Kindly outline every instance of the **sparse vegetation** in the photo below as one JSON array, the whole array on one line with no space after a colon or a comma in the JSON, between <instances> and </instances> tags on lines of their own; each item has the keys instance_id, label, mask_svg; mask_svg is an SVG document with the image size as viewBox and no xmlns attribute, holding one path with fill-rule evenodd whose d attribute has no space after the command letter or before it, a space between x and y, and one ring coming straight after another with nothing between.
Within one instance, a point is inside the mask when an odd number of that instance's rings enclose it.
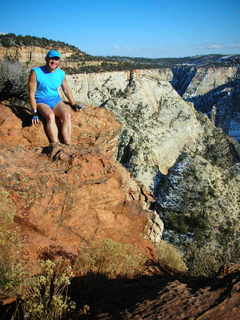
<instances>
[{"instance_id":1,"label":"sparse vegetation","mask_svg":"<svg viewBox=\"0 0 240 320\"><path fill-rule=\"evenodd\" d=\"M27 100L27 87L28 71L27 67L23 66L22 64L18 62L4 61L0 62L0 101L2 101L9 98L19 98L25 100Z\"/></svg>"},{"instance_id":2,"label":"sparse vegetation","mask_svg":"<svg viewBox=\"0 0 240 320\"><path fill-rule=\"evenodd\" d=\"M35 320L43 320L41 319L50 320L61 319L67 313L71 313L75 309L76 305L68 296L67 288L70 284L70 280L73 275L71 267L67 260L60 259L56 261L47 260L41 262L41 271L39 275L32 277L26 285L26 291L23 296L23 305L24 319Z\"/></svg>"},{"instance_id":3,"label":"sparse vegetation","mask_svg":"<svg viewBox=\"0 0 240 320\"><path fill-rule=\"evenodd\" d=\"M15 212L15 207L11 200L10 200L8 192L3 189L0 189L0 296L4 296L15 295L19 294L21 284L23 280L24 272L21 264L17 260L17 253L20 247L20 241L17 235L16 229L13 223L13 219Z\"/></svg>"},{"instance_id":4,"label":"sparse vegetation","mask_svg":"<svg viewBox=\"0 0 240 320\"><path fill-rule=\"evenodd\" d=\"M91 247L83 248L83 249L76 260L75 264L74 269L78 274L83 275L89 272L98 274L102 274L110 278L115 278L118 276L132 276L143 271L145 267L146 258L133 247L129 245L116 242L110 239L107 239L102 241L93 243Z\"/></svg>"},{"instance_id":5,"label":"sparse vegetation","mask_svg":"<svg viewBox=\"0 0 240 320\"><path fill-rule=\"evenodd\" d=\"M179 250L171 244L163 240L161 240L156 246L156 250L158 261L160 265L165 265L174 270L181 272L185 272L188 270L186 265L183 259L183 254L181 254Z\"/></svg>"},{"instance_id":6,"label":"sparse vegetation","mask_svg":"<svg viewBox=\"0 0 240 320\"><path fill-rule=\"evenodd\" d=\"M202 247L200 247L193 243L189 244L185 258L188 266L189 267L189 271L192 276L196 276L215 277L221 267L228 264L233 263L239 263L240 251L240 246L237 241L231 244L225 248L216 248L209 245Z\"/></svg>"},{"instance_id":7,"label":"sparse vegetation","mask_svg":"<svg viewBox=\"0 0 240 320\"><path fill-rule=\"evenodd\" d=\"M72 45L66 43L62 41L57 41L45 38L46 37L36 37L28 35L24 36L20 35L17 35L13 33L9 33L7 34L1 34L0 37L0 46L6 47L21 46L33 46L49 48L50 47L55 47L59 48L64 47L68 47L72 50L76 52L81 52L78 48Z\"/></svg>"}]
</instances>

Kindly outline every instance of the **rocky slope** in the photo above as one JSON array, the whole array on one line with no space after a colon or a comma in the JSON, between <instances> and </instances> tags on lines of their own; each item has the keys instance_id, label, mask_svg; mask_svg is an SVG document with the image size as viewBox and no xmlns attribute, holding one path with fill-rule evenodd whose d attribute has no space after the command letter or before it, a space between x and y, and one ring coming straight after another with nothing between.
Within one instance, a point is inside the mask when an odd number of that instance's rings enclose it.
<instances>
[{"instance_id":1,"label":"rocky slope","mask_svg":"<svg viewBox=\"0 0 240 320\"><path fill-rule=\"evenodd\" d=\"M119 144L118 159L133 173L135 177L146 185L152 187L154 178L159 171L166 174L168 170L174 163L179 154L181 153L186 144L194 148L194 144L197 138L201 133L202 129L196 118L193 106L183 101L167 81L171 76L171 71L168 69L164 70L138 70L130 72L121 72L79 75L68 76L69 82L77 99L85 103L91 103L98 106L107 108L114 112L119 120L124 125Z\"/></svg>"},{"instance_id":2,"label":"rocky slope","mask_svg":"<svg viewBox=\"0 0 240 320\"><path fill-rule=\"evenodd\" d=\"M154 320L160 319L169 320L184 320L188 319L201 320L227 320L240 319L240 310L239 306L240 300L240 280L239 265L227 267L221 271L217 278L213 280L187 279L176 279L166 276L158 276L130 281L111 283L108 288L104 288L104 293L109 293L107 299L97 295L96 300L94 305L90 304L93 309L93 314L82 318L89 320L93 319L98 320L143 320L141 319Z\"/></svg>"},{"instance_id":3,"label":"rocky slope","mask_svg":"<svg viewBox=\"0 0 240 320\"><path fill-rule=\"evenodd\" d=\"M75 90L80 90L77 97L84 102L97 102L98 108L88 107L79 113L73 113L73 147L49 147L41 126L37 128L28 126L31 118L28 110L18 106L10 105L15 114L6 106L1 106L0 127L1 144L0 159L0 183L1 201L8 212L14 215L14 222L22 239L23 247L19 254L34 269L34 261L46 253L71 258L83 247L95 239L111 238L117 241L132 244L151 258L153 252L151 243L143 238L143 232L156 242L161 238L162 223L149 208L154 206L165 221L167 228L165 236L184 247L189 241L204 249L210 248L210 258L216 248L229 249L229 244L239 243L239 165L239 145L227 137L220 129L216 129L208 119L195 111L192 104L186 102L175 92L166 79L168 74L139 72L75 76L69 79ZM191 317L197 319L239 319L239 269L229 275L210 282L200 283L190 279L156 278L130 281L121 279L110 283L104 288L95 288L91 315L84 315L84 319L156 319L160 317L167 319L185 319ZM116 155L143 184L138 183L131 179L127 170L112 160ZM104 107L110 108L123 123L123 129L108 110ZM157 204L147 190L150 186L157 197ZM119 133L120 148L116 148ZM209 263L204 255L204 263Z\"/></svg>"},{"instance_id":4,"label":"rocky slope","mask_svg":"<svg viewBox=\"0 0 240 320\"><path fill-rule=\"evenodd\" d=\"M151 256L151 243L144 239L144 234L153 239L160 236L162 225L160 219L148 208L153 199L144 187L135 182L124 168L112 159L116 147L115 142L120 129L120 125L107 110L89 107L79 113L73 113L73 130L74 144L70 147L59 146L49 147L42 127L30 127L20 119L29 120L26 110L22 109L17 118L12 111L5 106L1 105L0 128L1 143L0 160L0 183L1 197L0 202L5 204L14 217L14 222L21 237L22 249L19 253L24 260L33 268L38 258L46 252L69 257L73 256L83 247L95 240L108 238L125 243L130 243L147 254ZM151 224L154 219L159 221L159 230L156 229L157 224Z\"/></svg>"},{"instance_id":5,"label":"rocky slope","mask_svg":"<svg viewBox=\"0 0 240 320\"><path fill-rule=\"evenodd\" d=\"M239 145L230 139L207 118L197 113L192 103L183 100L169 84L170 70L125 72L79 75L69 76L68 79L74 91L75 96L83 102L98 105L100 111L103 107L112 110L123 125L118 148L118 159L134 176L138 180L154 193L157 199L156 208L167 225L165 236L176 244L185 246L194 241L199 246L212 249L219 246L221 255L227 246L227 240L232 236L234 249L239 239L239 217L238 196L239 192L238 179Z\"/></svg>"},{"instance_id":6,"label":"rocky slope","mask_svg":"<svg viewBox=\"0 0 240 320\"><path fill-rule=\"evenodd\" d=\"M172 83L175 88L183 97L187 101L193 102L197 110L207 114L212 120L216 126L222 128L227 134L240 140L240 125L239 120L240 116L239 112L240 102L240 69L238 65L234 66L222 67L179 67L173 69L173 78Z\"/></svg>"},{"instance_id":7,"label":"rocky slope","mask_svg":"<svg viewBox=\"0 0 240 320\"><path fill-rule=\"evenodd\" d=\"M240 240L239 235L239 214L240 210L239 205L240 201L239 194L239 146L235 141L230 138L226 137L222 131L212 126L210 121L205 117L199 114L198 119L205 128L206 135L203 148L199 149L194 153L183 153L177 160L175 165L169 170L169 174L161 179L158 189L158 199L159 211L166 225L166 230L165 237L177 244L183 246L187 251L188 245L197 244L198 251L207 252L211 252L215 247L215 256L223 257L228 254L233 258L238 259L239 251L238 244Z\"/></svg>"}]
</instances>

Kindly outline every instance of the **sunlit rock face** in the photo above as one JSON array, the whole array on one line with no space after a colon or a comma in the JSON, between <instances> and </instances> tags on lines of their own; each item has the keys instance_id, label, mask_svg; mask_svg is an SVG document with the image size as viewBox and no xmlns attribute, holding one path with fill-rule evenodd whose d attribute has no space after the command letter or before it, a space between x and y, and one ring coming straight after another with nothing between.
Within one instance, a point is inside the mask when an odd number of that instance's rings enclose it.
<instances>
[{"instance_id":1,"label":"sunlit rock face","mask_svg":"<svg viewBox=\"0 0 240 320\"><path fill-rule=\"evenodd\" d=\"M172 242L186 249L188 245L194 243L198 246L219 250L221 254L228 249L235 248L240 240L239 235L240 188L239 183L240 175L239 164L240 156L238 143L224 134L221 129L214 127L210 121L204 116L199 114L198 119L201 122L205 132L204 139L198 143L200 148L193 153L189 152L183 153L177 160L175 164L169 171L168 175L162 178L156 192L158 210L165 223L165 237Z\"/></svg>"},{"instance_id":2,"label":"sunlit rock face","mask_svg":"<svg viewBox=\"0 0 240 320\"><path fill-rule=\"evenodd\" d=\"M170 69L164 69L162 70L155 70L128 72L119 72L96 74L73 75L68 77L69 82L77 98L84 103L91 103L100 107L104 107L114 112L118 119L123 125L122 133L119 141L118 156L118 160L122 163L132 172L134 176L146 186L153 189L158 180L159 173L166 174L186 146L191 149L195 149L197 140L203 131L201 126L197 120L193 105L184 101L176 92L168 81L172 76Z\"/></svg>"},{"instance_id":3,"label":"sunlit rock face","mask_svg":"<svg viewBox=\"0 0 240 320\"><path fill-rule=\"evenodd\" d=\"M240 141L240 70L238 66L233 66L231 67L179 67L173 69L173 78L171 82L174 87L185 100L192 102L197 110L207 114L212 120L216 126L222 128L224 132Z\"/></svg>"},{"instance_id":4,"label":"sunlit rock face","mask_svg":"<svg viewBox=\"0 0 240 320\"><path fill-rule=\"evenodd\" d=\"M121 126L115 119L111 112L105 109L100 109L89 106L77 113L72 112L73 136L73 144L69 146L61 144L49 146L42 125L37 126L23 125L23 119L28 120L29 113L21 113L22 118L17 117L7 106L0 104L0 136L1 144L0 157L0 209L6 204L6 213L11 212L14 224L22 241L20 254L22 259L33 268L44 252L52 251L55 256L62 255L68 257L73 257L79 252L80 248L88 245L93 241L109 238L115 241L132 244L147 255L152 257L153 247L148 238L155 242L160 240L163 230L163 223L157 214L148 208L154 200L151 194L131 177L129 172L120 164L113 159L117 142L116 138L119 133Z\"/></svg>"},{"instance_id":5,"label":"sunlit rock face","mask_svg":"<svg viewBox=\"0 0 240 320\"><path fill-rule=\"evenodd\" d=\"M141 71L129 73L116 73L84 75L76 75L69 79L79 100L96 104L102 109L103 107L112 110L123 125L118 148L118 160L125 165L132 174L148 188L153 190L157 200L156 209L166 224L165 237L169 240L179 245L185 245L187 241L195 241L199 244L209 245L223 249L226 244L225 240L231 237L236 242L238 238L238 214L239 210L238 205L238 177L239 145L224 134L220 128L216 128L211 120L205 115L198 113L191 102L185 101L173 88L168 79L169 70L159 72ZM202 86L202 93L208 90ZM216 114L215 122L219 114ZM230 95L226 94L225 99Z\"/></svg>"},{"instance_id":6,"label":"sunlit rock face","mask_svg":"<svg viewBox=\"0 0 240 320\"><path fill-rule=\"evenodd\" d=\"M48 51L49 50L53 48L51 46L47 47L43 47L39 46L40 47L32 46L14 46L8 47L0 46L0 61L6 60L13 61L17 61L26 64L26 63L31 65L38 64L44 64L46 55ZM77 51L72 49L68 46L62 46L60 47L55 47L55 49L60 51L63 59L64 63L66 58L71 56L72 55ZM84 54L83 52L79 51L78 52L79 56Z\"/></svg>"}]
</instances>

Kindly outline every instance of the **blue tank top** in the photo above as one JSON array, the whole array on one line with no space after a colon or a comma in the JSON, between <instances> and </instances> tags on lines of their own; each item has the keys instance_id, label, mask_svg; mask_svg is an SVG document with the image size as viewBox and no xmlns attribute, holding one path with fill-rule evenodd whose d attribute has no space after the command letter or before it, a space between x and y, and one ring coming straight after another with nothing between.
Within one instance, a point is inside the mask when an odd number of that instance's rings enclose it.
<instances>
[{"instance_id":1,"label":"blue tank top","mask_svg":"<svg viewBox=\"0 0 240 320\"><path fill-rule=\"evenodd\" d=\"M62 84L65 77L65 72L62 70L58 68L53 72L49 72L45 66L40 66L42 67L38 67L31 69L34 71L36 75L37 87L35 95L36 100L40 99L53 98L59 97L59 94L58 89Z\"/></svg>"}]
</instances>

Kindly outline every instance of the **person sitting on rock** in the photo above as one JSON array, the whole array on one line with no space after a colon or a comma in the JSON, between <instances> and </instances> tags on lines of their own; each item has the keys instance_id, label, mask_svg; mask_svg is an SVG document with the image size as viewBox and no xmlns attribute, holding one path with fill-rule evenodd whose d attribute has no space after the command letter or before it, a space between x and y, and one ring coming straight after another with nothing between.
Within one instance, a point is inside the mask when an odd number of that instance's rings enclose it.
<instances>
[{"instance_id":1,"label":"person sitting on rock","mask_svg":"<svg viewBox=\"0 0 240 320\"><path fill-rule=\"evenodd\" d=\"M46 120L46 133L51 144L52 143L58 143L58 129L56 121L56 118L59 119L61 135L65 144L69 145L71 142L71 114L70 107L63 102L58 90L61 87L71 106L77 111L81 109L84 105L77 105L74 99L71 91L67 83L64 71L59 68L61 54L56 50L49 50L45 58L46 64L43 66L33 68L30 73L28 84L30 102L33 112L32 123L35 125L39 123L39 119L38 115L40 115Z\"/></svg>"}]
</instances>

